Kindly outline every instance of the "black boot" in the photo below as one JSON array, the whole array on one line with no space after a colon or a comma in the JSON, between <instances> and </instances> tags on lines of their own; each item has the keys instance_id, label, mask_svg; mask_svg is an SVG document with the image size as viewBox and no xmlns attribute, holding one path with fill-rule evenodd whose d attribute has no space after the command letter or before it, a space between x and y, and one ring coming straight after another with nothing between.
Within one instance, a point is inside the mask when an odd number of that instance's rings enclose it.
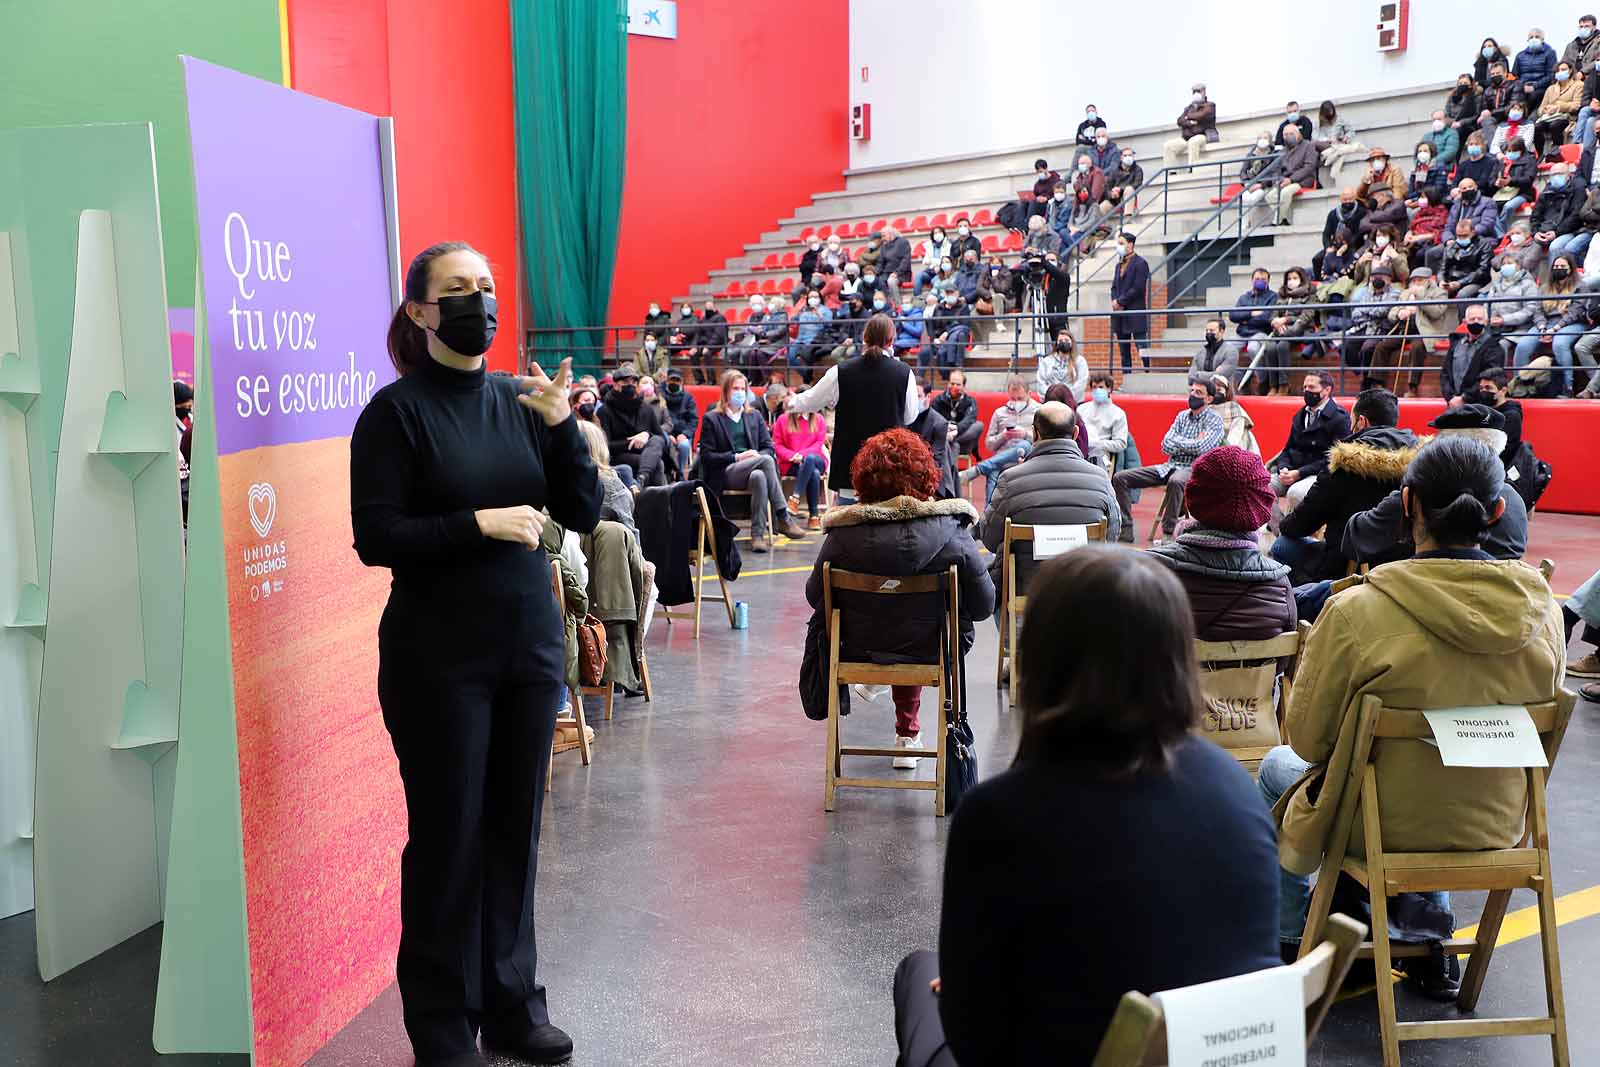
<instances>
[{"instance_id":1,"label":"black boot","mask_svg":"<svg viewBox=\"0 0 1600 1067\"><path fill-rule=\"evenodd\" d=\"M565 1032L552 1024L548 1023L533 1027L517 1037L511 1038L504 1035L492 1035L486 1030L484 1034L484 1045L495 1052L535 1064L560 1064L569 1060L573 1052L573 1042Z\"/></svg>"}]
</instances>

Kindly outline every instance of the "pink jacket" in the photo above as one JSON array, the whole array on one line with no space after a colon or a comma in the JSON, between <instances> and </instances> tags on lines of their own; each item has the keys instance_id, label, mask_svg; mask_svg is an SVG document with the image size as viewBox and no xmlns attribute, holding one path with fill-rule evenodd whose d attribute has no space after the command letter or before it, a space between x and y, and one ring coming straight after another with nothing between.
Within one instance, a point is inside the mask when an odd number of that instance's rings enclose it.
<instances>
[{"instance_id":1,"label":"pink jacket","mask_svg":"<svg viewBox=\"0 0 1600 1067\"><path fill-rule=\"evenodd\" d=\"M786 471L805 454L826 455L827 421L820 415L812 414L808 428L806 417L795 416L796 429L790 430L790 416L782 415L773 425L774 445L781 470Z\"/></svg>"}]
</instances>

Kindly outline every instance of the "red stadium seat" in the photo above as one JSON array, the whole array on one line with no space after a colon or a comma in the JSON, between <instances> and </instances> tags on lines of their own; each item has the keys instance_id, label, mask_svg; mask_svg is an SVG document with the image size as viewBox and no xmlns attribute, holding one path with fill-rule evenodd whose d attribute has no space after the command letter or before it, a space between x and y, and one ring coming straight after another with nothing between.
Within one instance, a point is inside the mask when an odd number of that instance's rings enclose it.
<instances>
[{"instance_id":1,"label":"red stadium seat","mask_svg":"<svg viewBox=\"0 0 1600 1067\"><path fill-rule=\"evenodd\" d=\"M879 218L873 222L870 229L874 234L885 229L888 225L888 220Z\"/></svg>"},{"instance_id":2,"label":"red stadium seat","mask_svg":"<svg viewBox=\"0 0 1600 1067\"><path fill-rule=\"evenodd\" d=\"M981 243L983 250L988 253L999 253L1001 250L1001 242L1000 237L996 234L988 234L983 237Z\"/></svg>"},{"instance_id":3,"label":"red stadium seat","mask_svg":"<svg viewBox=\"0 0 1600 1067\"><path fill-rule=\"evenodd\" d=\"M949 225L946 213L940 213L933 216L929 223L930 230L934 228L945 228Z\"/></svg>"},{"instance_id":4,"label":"red stadium seat","mask_svg":"<svg viewBox=\"0 0 1600 1067\"><path fill-rule=\"evenodd\" d=\"M779 268L779 257L777 253L770 253L764 259L760 267L755 269L766 270L774 270Z\"/></svg>"},{"instance_id":5,"label":"red stadium seat","mask_svg":"<svg viewBox=\"0 0 1600 1067\"><path fill-rule=\"evenodd\" d=\"M761 292L761 283L753 279L748 281L744 285L744 294L747 296Z\"/></svg>"},{"instance_id":6,"label":"red stadium seat","mask_svg":"<svg viewBox=\"0 0 1600 1067\"><path fill-rule=\"evenodd\" d=\"M767 295L777 295L779 292L779 287L776 279L770 278L766 278L760 285L760 293Z\"/></svg>"},{"instance_id":7,"label":"red stadium seat","mask_svg":"<svg viewBox=\"0 0 1600 1067\"><path fill-rule=\"evenodd\" d=\"M814 230L810 227L806 227L796 236L792 236L787 239L787 243L792 244L802 244L807 243L814 234Z\"/></svg>"},{"instance_id":8,"label":"red stadium seat","mask_svg":"<svg viewBox=\"0 0 1600 1067\"><path fill-rule=\"evenodd\" d=\"M922 232L927 232L929 228L927 216L923 215L918 215L913 220L909 228L909 232L915 233Z\"/></svg>"},{"instance_id":9,"label":"red stadium seat","mask_svg":"<svg viewBox=\"0 0 1600 1067\"><path fill-rule=\"evenodd\" d=\"M1012 231L1007 236L1002 245L1002 250L1008 252L1013 252L1020 251L1023 246L1023 237L1021 233L1016 231Z\"/></svg>"},{"instance_id":10,"label":"red stadium seat","mask_svg":"<svg viewBox=\"0 0 1600 1067\"><path fill-rule=\"evenodd\" d=\"M865 219L856 223L852 232L852 237L857 238L864 238L868 236L870 231L870 225Z\"/></svg>"},{"instance_id":11,"label":"red stadium seat","mask_svg":"<svg viewBox=\"0 0 1600 1067\"><path fill-rule=\"evenodd\" d=\"M904 217L900 217L893 220L892 225L902 237L907 233L909 227L907 221Z\"/></svg>"},{"instance_id":12,"label":"red stadium seat","mask_svg":"<svg viewBox=\"0 0 1600 1067\"><path fill-rule=\"evenodd\" d=\"M851 238L851 224L847 222L840 224L836 224L834 236L842 241Z\"/></svg>"},{"instance_id":13,"label":"red stadium seat","mask_svg":"<svg viewBox=\"0 0 1600 1067\"><path fill-rule=\"evenodd\" d=\"M734 298L740 295L742 288L740 281L735 280L730 282L720 291L714 295L718 298Z\"/></svg>"},{"instance_id":14,"label":"red stadium seat","mask_svg":"<svg viewBox=\"0 0 1600 1067\"><path fill-rule=\"evenodd\" d=\"M992 209L983 208L973 217L972 222L974 226L985 226L995 224L994 215Z\"/></svg>"},{"instance_id":15,"label":"red stadium seat","mask_svg":"<svg viewBox=\"0 0 1600 1067\"><path fill-rule=\"evenodd\" d=\"M919 241L915 246L913 250L913 259L920 260L926 253L927 245L925 241Z\"/></svg>"},{"instance_id":16,"label":"red stadium seat","mask_svg":"<svg viewBox=\"0 0 1600 1067\"><path fill-rule=\"evenodd\" d=\"M819 228L816 232L815 236L821 241L825 241L832 235L833 227L826 225Z\"/></svg>"},{"instance_id":17,"label":"red stadium seat","mask_svg":"<svg viewBox=\"0 0 1600 1067\"><path fill-rule=\"evenodd\" d=\"M1222 196L1210 198L1211 205L1219 205L1233 201L1237 197L1243 192L1244 186L1240 183L1233 183L1226 188Z\"/></svg>"},{"instance_id":18,"label":"red stadium seat","mask_svg":"<svg viewBox=\"0 0 1600 1067\"><path fill-rule=\"evenodd\" d=\"M782 259L780 266L784 269L795 269L798 265L798 256L792 251L785 254Z\"/></svg>"}]
</instances>

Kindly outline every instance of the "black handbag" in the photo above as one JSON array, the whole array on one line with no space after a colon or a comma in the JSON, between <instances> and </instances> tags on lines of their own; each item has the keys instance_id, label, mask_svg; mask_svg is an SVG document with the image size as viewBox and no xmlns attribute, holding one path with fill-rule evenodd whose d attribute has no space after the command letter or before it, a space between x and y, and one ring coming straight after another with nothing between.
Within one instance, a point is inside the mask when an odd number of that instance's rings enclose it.
<instances>
[{"instance_id":1,"label":"black handbag","mask_svg":"<svg viewBox=\"0 0 1600 1067\"><path fill-rule=\"evenodd\" d=\"M807 626L798 686L804 713L810 720L825 721L828 717L828 641L822 613L819 609L813 612ZM839 686L840 715L850 714L850 695L847 687Z\"/></svg>"},{"instance_id":2,"label":"black handbag","mask_svg":"<svg viewBox=\"0 0 1600 1067\"><path fill-rule=\"evenodd\" d=\"M945 703L946 739L945 813L947 817L955 812L964 796L978 784L978 767L974 735L966 714L964 675L959 657L948 669L950 675Z\"/></svg>"}]
</instances>

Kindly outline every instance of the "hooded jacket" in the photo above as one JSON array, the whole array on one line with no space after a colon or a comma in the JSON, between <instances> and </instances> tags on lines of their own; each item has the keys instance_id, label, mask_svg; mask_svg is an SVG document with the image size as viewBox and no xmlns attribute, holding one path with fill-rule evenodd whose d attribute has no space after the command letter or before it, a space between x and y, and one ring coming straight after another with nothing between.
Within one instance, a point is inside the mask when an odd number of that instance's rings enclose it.
<instances>
[{"instance_id":1,"label":"hooded jacket","mask_svg":"<svg viewBox=\"0 0 1600 1067\"><path fill-rule=\"evenodd\" d=\"M972 504L963 498L929 501L903 496L881 502L830 508L824 517L824 537L806 586L807 601L818 614L823 608L823 564L843 570L886 576L940 574L955 564L959 576L962 649L971 648L974 622L988 618L994 612L994 587L969 529L978 519ZM880 663L925 662L937 645L943 602L935 606L928 598L867 595L835 597L835 607L841 612L841 652L844 658Z\"/></svg>"},{"instance_id":2,"label":"hooded jacket","mask_svg":"<svg viewBox=\"0 0 1600 1067\"><path fill-rule=\"evenodd\" d=\"M1544 316L1540 302L1537 282L1529 272L1520 268L1508 279L1499 269L1493 273L1489 284L1478 294L1480 299L1501 298L1515 298L1505 302L1488 304L1487 309L1491 318L1499 316L1503 323L1495 329L1506 331L1537 329L1543 326Z\"/></svg>"},{"instance_id":3,"label":"hooded jacket","mask_svg":"<svg viewBox=\"0 0 1600 1067\"><path fill-rule=\"evenodd\" d=\"M1326 527L1319 560L1307 563L1303 581L1343 578L1350 559L1342 551L1344 528L1351 515L1372 508L1397 487L1421 444L1411 430L1385 426L1369 428L1331 447L1327 472L1318 478L1300 505L1281 520L1280 532L1287 537L1309 538L1320 528Z\"/></svg>"},{"instance_id":4,"label":"hooded jacket","mask_svg":"<svg viewBox=\"0 0 1600 1067\"><path fill-rule=\"evenodd\" d=\"M1105 468L1086 460L1078 445L1070 439L1052 439L1038 442L1025 461L1002 472L979 529L982 542L994 556L988 566L999 596L1004 530L1007 518L1016 524L1090 524L1107 521L1106 542L1115 542L1121 529L1120 514ZM1019 588L1026 586L1021 579L1031 571L1029 554L1019 552Z\"/></svg>"},{"instance_id":5,"label":"hooded jacket","mask_svg":"<svg viewBox=\"0 0 1600 1067\"><path fill-rule=\"evenodd\" d=\"M696 435L699 425L699 414L696 401L691 391L681 386L676 392L669 388L663 389L662 395L670 422L670 432L674 435L683 435L692 441Z\"/></svg>"},{"instance_id":6,"label":"hooded jacket","mask_svg":"<svg viewBox=\"0 0 1600 1067\"><path fill-rule=\"evenodd\" d=\"M1245 542L1254 540L1252 535L1208 530L1194 525L1180 532L1175 540L1149 549L1149 553L1173 569L1187 593L1199 641L1264 640L1295 629L1298 619L1288 568Z\"/></svg>"},{"instance_id":7,"label":"hooded jacket","mask_svg":"<svg viewBox=\"0 0 1600 1067\"><path fill-rule=\"evenodd\" d=\"M1279 801L1280 859L1287 871L1313 872L1321 862L1350 771L1361 699L1373 694L1395 708L1437 708L1530 703L1553 698L1563 678L1566 645L1560 611L1544 579L1532 567L1471 552L1444 552L1387 564L1327 602L1303 650L1285 721L1294 752L1315 766ZM1524 833L1525 775L1519 768L1444 768L1437 749L1423 740L1376 741L1373 758L1383 807L1379 814L1384 847L1392 851L1465 851L1513 847ZM1352 834L1351 849L1364 847L1359 818Z\"/></svg>"}]
</instances>

